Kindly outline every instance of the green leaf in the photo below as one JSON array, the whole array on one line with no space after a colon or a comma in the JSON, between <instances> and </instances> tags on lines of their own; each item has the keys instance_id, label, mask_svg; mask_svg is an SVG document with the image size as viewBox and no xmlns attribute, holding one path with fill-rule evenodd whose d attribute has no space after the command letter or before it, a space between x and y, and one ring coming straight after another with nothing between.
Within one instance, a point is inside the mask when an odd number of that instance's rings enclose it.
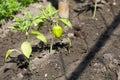
<instances>
[{"instance_id":1,"label":"green leaf","mask_svg":"<svg viewBox=\"0 0 120 80\"><path fill-rule=\"evenodd\" d=\"M32 22L35 24L38 24L39 23L44 21L41 19L36 19Z\"/></svg>"},{"instance_id":2,"label":"green leaf","mask_svg":"<svg viewBox=\"0 0 120 80\"><path fill-rule=\"evenodd\" d=\"M32 29L31 34L37 35L42 34L37 30L33 30Z\"/></svg>"},{"instance_id":3,"label":"green leaf","mask_svg":"<svg viewBox=\"0 0 120 80\"><path fill-rule=\"evenodd\" d=\"M45 11L49 13L48 14L50 17L53 11L51 3L49 3L48 6L47 6Z\"/></svg>"},{"instance_id":4,"label":"green leaf","mask_svg":"<svg viewBox=\"0 0 120 80\"><path fill-rule=\"evenodd\" d=\"M53 16L59 12L59 10L54 10L56 11L52 11L52 14Z\"/></svg>"},{"instance_id":5,"label":"green leaf","mask_svg":"<svg viewBox=\"0 0 120 80\"><path fill-rule=\"evenodd\" d=\"M47 12L46 12L45 8L40 8L40 9L45 17L47 16Z\"/></svg>"},{"instance_id":6,"label":"green leaf","mask_svg":"<svg viewBox=\"0 0 120 80\"><path fill-rule=\"evenodd\" d=\"M20 30L20 27L18 26L13 26L8 28L11 28L9 29L16 30Z\"/></svg>"},{"instance_id":7,"label":"green leaf","mask_svg":"<svg viewBox=\"0 0 120 80\"><path fill-rule=\"evenodd\" d=\"M30 42L26 41L24 41L21 46L21 49L24 55L28 58L29 58L32 51L32 48Z\"/></svg>"},{"instance_id":8,"label":"green leaf","mask_svg":"<svg viewBox=\"0 0 120 80\"><path fill-rule=\"evenodd\" d=\"M40 14L38 15L41 20L42 18L42 20L47 18L48 17L43 14Z\"/></svg>"},{"instance_id":9,"label":"green leaf","mask_svg":"<svg viewBox=\"0 0 120 80\"><path fill-rule=\"evenodd\" d=\"M47 39L46 38L43 34L39 34L38 36L37 34L37 38L41 40L42 42L47 43Z\"/></svg>"},{"instance_id":10,"label":"green leaf","mask_svg":"<svg viewBox=\"0 0 120 80\"><path fill-rule=\"evenodd\" d=\"M13 49L9 49L6 53L5 58L5 61L11 53L12 53Z\"/></svg>"},{"instance_id":11,"label":"green leaf","mask_svg":"<svg viewBox=\"0 0 120 80\"><path fill-rule=\"evenodd\" d=\"M22 20L20 18L13 15L15 23L16 22L20 22Z\"/></svg>"},{"instance_id":12,"label":"green leaf","mask_svg":"<svg viewBox=\"0 0 120 80\"><path fill-rule=\"evenodd\" d=\"M72 25L70 21L66 18L60 18L59 20L69 27L72 28Z\"/></svg>"},{"instance_id":13,"label":"green leaf","mask_svg":"<svg viewBox=\"0 0 120 80\"><path fill-rule=\"evenodd\" d=\"M31 34L38 35L36 37L42 41L42 42L47 43L47 40L45 36L37 30L33 30L32 29Z\"/></svg>"}]
</instances>

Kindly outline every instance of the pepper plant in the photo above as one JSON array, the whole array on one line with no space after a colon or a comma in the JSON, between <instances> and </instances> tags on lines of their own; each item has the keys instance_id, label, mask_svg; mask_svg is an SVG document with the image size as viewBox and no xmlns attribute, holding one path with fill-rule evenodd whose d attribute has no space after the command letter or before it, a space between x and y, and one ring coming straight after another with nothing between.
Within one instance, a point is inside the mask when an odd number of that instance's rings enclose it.
<instances>
[{"instance_id":1,"label":"pepper plant","mask_svg":"<svg viewBox=\"0 0 120 80\"><path fill-rule=\"evenodd\" d=\"M49 5L45 8L40 8L40 10L42 13L43 14L39 14L39 17L37 17L41 19L42 17L43 22L46 23L48 28L49 28L49 32L52 34L52 38L50 48L50 53L52 53L52 50L54 38L61 38L63 30L65 29L60 25L63 25L59 23L63 23L65 27L66 25L67 27L72 28L72 24L70 22L67 18L62 18L56 17L56 15L59 11L60 10L55 10L53 9L51 4L47 4ZM70 43L71 45L71 43L70 39L68 39Z\"/></svg>"},{"instance_id":2,"label":"pepper plant","mask_svg":"<svg viewBox=\"0 0 120 80\"><path fill-rule=\"evenodd\" d=\"M47 4L49 5L45 8L40 8L41 13L39 15L35 16L34 17L31 13L27 13L21 18L19 18L14 16L15 20L15 25L12 27L10 27L11 29L16 30L23 32L26 36L26 40L22 43L21 48L22 53L29 59L30 56L32 52L32 48L31 43L27 40L29 39L29 35L32 34L36 36L36 38L37 38L42 41L42 42L47 43L46 37L42 34L39 30L42 25L39 24L46 24L48 28L50 33L52 34L52 38L50 48L50 53L52 53L52 50L54 38L61 38L63 30L64 30L60 23L62 22L64 25L70 28L72 28L72 25L68 19L64 18L60 18L56 17L57 14L59 10L55 10L53 9L51 4ZM14 51L19 51L15 49L10 49L6 52L5 59L7 59L10 54ZM33 25L37 25L37 29L34 30L30 30L30 29ZM67 37L69 41L69 47L71 44L71 42L69 38Z\"/></svg>"},{"instance_id":3,"label":"pepper plant","mask_svg":"<svg viewBox=\"0 0 120 80\"><path fill-rule=\"evenodd\" d=\"M22 43L21 48L22 53L29 59L30 55L32 51L32 47L30 42L28 41L29 37L29 35L33 33L34 34L36 34L36 37L45 43L47 42L47 41L44 35L38 31L32 30L34 31L30 31L30 28L35 24L36 20L36 18L32 16L34 15L30 13L25 13L23 17L22 18L16 17L14 15L14 19L15 25L11 27L10 28L10 29L15 30L21 31L21 32L25 34L26 38L24 42ZM10 54L14 51L21 52L15 49L10 49L6 52L5 59L7 59Z\"/></svg>"}]
</instances>

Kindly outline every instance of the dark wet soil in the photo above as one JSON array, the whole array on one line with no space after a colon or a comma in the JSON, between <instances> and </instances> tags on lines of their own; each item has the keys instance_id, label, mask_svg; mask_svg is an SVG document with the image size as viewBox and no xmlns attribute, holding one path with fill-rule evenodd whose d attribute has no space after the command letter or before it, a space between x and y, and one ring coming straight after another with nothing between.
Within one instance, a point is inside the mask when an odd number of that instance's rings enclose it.
<instances>
[{"instance_id":1,"label":"dark wet soil","mask_svg":"<svg viewBox=\"0 0 120 80\"><path fill-rule=\"evenodd\" d=\"M66 30L65 33L68 32L68 34L72 36L71 37L72 44L70 53L68 55L67 48L67 44L61 42L65 42L65 38L63 36L60 40L56 39L54 43L53 54L49 54L49 49L50 43L44 44L37 40L33 41L33 38L29 40L32 42L33 46L33 51L31 56L29 65L30 66L26 65L19 67L19 61L15 61L18 57L18 53L13 53L13 57L14 56L12 61L5 62L4 59L5 53L8 49L13 48L20 49L21 42L25 40L25 36L22 33L8 30L9 25L12 24L12 20L3 25L0 29L0 60L0 80L120 80L120 27L120 1L116 0L117 5L112 5L112 0L109 4L109 2L102 4L102 6L97 11L96 15L96 19L93 19L92 16L93 14L91 9L87 11L86 11L88 7L81 7L87 5L86 2L84 3L77 2L77 4L75 0L70 0L70 21L71 21L73 25L73 29ZM39 12L36 6L42 5L42 3L34 3L36 4L32 4L25 10L38 14ZM45 28L44 28L40 30L45 33L48 39L48 42L50 42L50 36ZM81 12L82 9L85 9L85 11ZM27 69L23 66L28 66ZM26 61L26 57L25 60L23 61Z\"/></svg>"}]
</instances>

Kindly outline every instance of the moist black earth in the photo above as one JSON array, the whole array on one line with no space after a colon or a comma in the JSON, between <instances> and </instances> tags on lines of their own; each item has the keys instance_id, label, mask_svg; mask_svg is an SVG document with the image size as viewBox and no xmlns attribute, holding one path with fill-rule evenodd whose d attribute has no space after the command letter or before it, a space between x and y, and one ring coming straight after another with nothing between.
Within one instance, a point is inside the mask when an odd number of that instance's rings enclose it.
<instances>
[{"instance_id":1,"label":"moist black earth","mask_svg":"<svg viewBox=\"0 0 120 80\"><path fill-rule=\"evenodd\" d=\"M49 43L45 44L37 40L34 40L34 38L30 39L33 45L33 51L31 56L30 59L29 65L27 60L23 55L16 53L11 54L12 57L10 61L5 62L4 60L5 52L9 49L15 48L16 49L20 49L21 42L25 40L25 36L21 33L16 31L12 31L7 28L14 22L10 20L10 21L7 22L0 27L0 80L120 80L120 27L120 0L116 0L116 6L115 4L114 6L112 1L100 4L101 6L97 10L95 19L92 18L93 13L91 7L87 6L86 2L80 2L76 0L71 0L69 1L70 7L70 18L69 18L72 23L73 27L73 29L66 29L65 31L65 35L67 32L70 37L72 44L71 49L70 47L70 52L68 55L67 46L68 46L65 42L66 42L66 38L62 37L60 40L58 39L55 40L53 50L53 54L49 54L50 40L51 39L50 35L47 30L46 27L41 29L42 32L47 36L48 42ZM42 7L47 5L41 2L37 3L35 3L30 5L24 10L17 14L17 16L19 16L25 11L29 11L35 14L39 14L39 10L38 7ZM24 63L20 63L19 57L22 58Z\"/></svg>"}]
</instances>

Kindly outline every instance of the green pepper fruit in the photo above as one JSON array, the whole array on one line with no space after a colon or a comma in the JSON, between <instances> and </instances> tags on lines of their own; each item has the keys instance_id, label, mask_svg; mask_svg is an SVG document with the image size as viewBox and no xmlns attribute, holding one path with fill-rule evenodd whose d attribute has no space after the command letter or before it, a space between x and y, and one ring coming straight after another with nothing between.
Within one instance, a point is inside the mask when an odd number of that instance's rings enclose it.
<instances>
[{"instance_id":1,"label":"green pepper fruit","mask_svg":"<svg viewBox=\"0 0 120 80\"><path fill-rule=\"evenodd\" d=\"M62 27L58 25L54 25L52 28L52 31L54 35L56 38L60 38L62 35Z\"/></svg>"}]
</instances>

